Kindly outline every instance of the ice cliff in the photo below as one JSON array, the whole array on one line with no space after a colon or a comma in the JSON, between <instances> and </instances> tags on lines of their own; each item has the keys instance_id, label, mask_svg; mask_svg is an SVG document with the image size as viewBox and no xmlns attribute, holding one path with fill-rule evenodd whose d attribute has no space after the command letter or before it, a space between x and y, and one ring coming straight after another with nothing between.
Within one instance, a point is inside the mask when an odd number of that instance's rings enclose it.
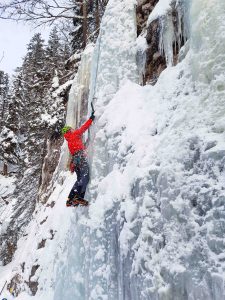
<instances>
[{"instance_id":1,"label":"ice cliff","mask_svg":"<svg viewBox=\"0 0 225 300\"><path fill-rule=\"evenodd\" d=\"M82 76L77 76L71 89L67 120L76 125L90 110L90 101L95 102L96 120L89 134L90 141L89 154L91 169L91 180L86 197L90 202L89 208L70 209L65 207L65 200L76 176L64 171L67 154L64 145L53 185L54 190L46 205L37 207L33 218L20 240L13 262L0 270L2 281L11 279L11 287L20 292L18 299L25 300L35 299L58 300L64 298L68 300L148 300L225 300L224 276L225 268L225 206L224 171L225 153L224 98L225 94L224 65L225 57L224 20L225 2L221 0L207 2L203 0L189 1L165 1L167 5L161 0L149 16L148 26L158 18L158 22L168 22L166 27L161 26L159 52L164 57L167 67L160 75L156 84L141 86L137 53L141 46L136 34L135 1L115 0L109 2L101 26L100 34L95 49L87 48L83 55L83 66L85 71ZM172 53L177 28L183 28L181 43L175 67ZM181 9L182 25L174 26L167 15L175 8ZM87 89L80 90L78 85L90 86L89 99L81 110L82 97L87 98ZM144 45L143 52L148 48Z\"/></svg>"}]
</instances>

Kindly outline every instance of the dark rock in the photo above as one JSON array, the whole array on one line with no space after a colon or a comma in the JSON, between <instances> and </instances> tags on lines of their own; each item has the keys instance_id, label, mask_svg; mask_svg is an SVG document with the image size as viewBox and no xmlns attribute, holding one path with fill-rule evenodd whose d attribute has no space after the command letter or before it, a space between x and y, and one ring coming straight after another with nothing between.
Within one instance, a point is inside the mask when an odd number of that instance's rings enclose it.
<instances>
[{"instance_id":1,"label":"dark rock","mask_svg":"<svg viewBox=\"0 0 225 300\"><path fill-rule=\"evenodd\" d=\"M9 284L8 283L7 288L12 295L16 297L18 296L21 291L21 285L22 279L20 275L18 274L16 274L11 280Z\"/></svg>"},{"instance_id":2,"label":"dark rock","mask_svg":"<svg viewBox=\"0 0 225 300\"><path fill-rule=\"evenodd\" d=\"M41 265L34 265L33 267L32 265L31 274L29 277L29 281L27 282L26 280L25 282L28 286L29 287L33 297L34 295L35 297L36 292L37 294L38 286L38 282L36 281L32 281L31 279L35 274L37 270L40 266Z\"/></svg>"},{"instance_id":3,"label":"dark rock","mask_svg":"<svg viewBox=\"0 0 225 300\"><path fill-rule=\"evenodd\" d=\"M45 223L48 218L48 215L44 220L40 222L40 226L41 225L44 223ZM53 206L54 206L54 205L53 204Z\"/></svg>"},{"instance_id":4,"label":"dark rock","mask_svg":"<svg viewBox=\"0 0 225 300\"><path fill-rule=\"evenodd\" d=\"M37 249L44 248L46 243L46 239L42 239L42 240L38 245Z\"/></svg>"},{"instance_id":5,"label":"dark rock","mask_svg":"<svg viewBox=\"0 0 225 300\"><path fill-rule=\"evenodd\" d=\"M46 207L50 207L53 208L55 204L55 201L52 201L49 205L49 202L46 206Z\"/></svg>"}]
</instances>

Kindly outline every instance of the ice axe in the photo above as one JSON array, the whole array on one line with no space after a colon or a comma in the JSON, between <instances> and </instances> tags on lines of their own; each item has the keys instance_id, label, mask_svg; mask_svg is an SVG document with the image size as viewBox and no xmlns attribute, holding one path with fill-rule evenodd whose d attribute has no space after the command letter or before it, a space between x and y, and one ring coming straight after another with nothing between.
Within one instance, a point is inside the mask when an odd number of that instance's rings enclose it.
<instances>
[{"instance_id":1,"label":"ice axe","mask_svg":"<svg viewBox=\"0 0 225 300\"><path fill-rule=\"evenodd\" d=\"M92 121L95 117L94 114L95 112L94 107L92 101L91 104L92 114L90 118L91 118L93 114L93 118ZM90 127L88 130L88 137L86 143L86 145L88 145L90 140Z\"/></svg>"},{"instance_id":2,"label":"ice axe","mask_svg":"<svg viewBox=\"0 0 225 300\"><path fill-rule=\"evenodd\" d=\"M92 112L94 115L95 112L94 107L92 101L91 103Z\"/></svg>"}]
</instances>

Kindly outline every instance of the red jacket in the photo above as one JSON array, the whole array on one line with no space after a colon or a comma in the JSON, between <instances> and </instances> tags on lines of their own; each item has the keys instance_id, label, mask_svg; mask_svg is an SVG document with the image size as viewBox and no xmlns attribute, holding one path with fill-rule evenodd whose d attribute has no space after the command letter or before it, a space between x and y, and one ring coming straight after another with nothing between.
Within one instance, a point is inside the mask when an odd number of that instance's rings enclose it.
<instances>
[{"instance_id":1,"label":"red jacket","mask_svg":"<svg viewBox=\"0 0 225 300\"><path fill-rule=\"evenodd\" d=\"M71 154L74 155L74 153L80 150L84 150L85 148L85 147L82 141L82 134L89 128L92 123L92 119L90 119L84 123L79 129L77 129L74 131L73 132L69 131L65 134L64 135L64 136L68 143L68 147Z\"/></svg>"}]
</instances>

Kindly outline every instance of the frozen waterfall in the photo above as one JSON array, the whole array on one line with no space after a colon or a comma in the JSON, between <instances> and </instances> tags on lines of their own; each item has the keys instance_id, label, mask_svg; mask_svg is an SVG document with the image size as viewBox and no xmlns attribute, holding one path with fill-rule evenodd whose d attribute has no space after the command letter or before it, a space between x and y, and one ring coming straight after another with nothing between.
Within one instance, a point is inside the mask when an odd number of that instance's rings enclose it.
<instances>
[{"instance_id":1,"label":"frozen waterfall","mask_svg":"<svg viewBox=\"0 0 225 300\"><path fill-rule=\"evenodd\" d=\"M217 48L216 58L211 50L213 46L206 36L216 18L219 30L223 30L221 16L224 4L218 3L212 8L212 4L200 1L192 4L190 16L185 15L193 25L206 19L204 31L199 31L199 26L191 26L191 48L185 59L175 67L165 70L154 87L148 86L142 88L134 83L119 80L118 69L124 74L121 78L133 78L125 75L133 69L132 76L136 75L134 64L126 59L126 63L115 57L114 45L110 45L111 50L103 46L104 38L99 42L94 63L100 55L98 71L96 66L92 74L98 72L91 90L96 89L96 106L98 113L98 120L93 132L94 151L92 161L92 179L88 193L91 203L87 216L76 215L78 222L72 238L79 247L72 251L77 263L72 264L73 273L79 279L73 289L68 289L68 297L77 297L81 299L101 299L136 300L140 299L169 300L225 299L223 275L223 255L224 249L222 238L224 227L224 191L223 187L224 175L223 165L224 145L223 141L224 129L220 120L224 91L220 84L215 98L214 80L202 86L201 71L205 74L204 66L205 58L212 63L208 71L214 73L210 76L220 81L222 46ZM108 17L106 13L101 30L108 38L112 31L113 24L108 32L104 22ZM206 46L197 44L198 38L205 40ZM108 12L117 9L109 5ZM127 37L120 36L120 40L125 41ZM128 48L132 54L132 44ZM199 79L193 82L198 73ZM173 36L166 35L170 40ZM196 51L196 47L203 51ZM56 299L61 298L58 293ZM112 51L114 55L108 55Z\"/></svg>"},{"instance_id":2,"label":"frozen waterfall","mask_svg":"<svg viewBox=\"0 0 225 300\"><path fill-rule=\"evenodd\" d=\"M103 19L99 38L93 56L89 102L94 100L98 120L92 130L92 177L87 196L92 203L88 211L77 210L74 214L71 231L66 242L66 259L59 265L54 300L63 298L95 300L100 299L137 300L141 299L162 300L218 300L225 299L223 275L223 255L224 249L222 238L224 227L224 194L223 183L225 175L222 165L224 152L222 116L224 93L222 82L222 45L218 46L207 36L213 21L218 23L217 29L223 31L221 15L225 4L206 4L203 0L192 4L190 14L188 8L184 16L187 23L193 24L190 33L190 50L183 61L175 67L165 70L154 87L150 86L141 87L133 82L138 82L138 74L135 62L135 20L134 5L129 1L110 1ZM167 47L175 38L164 30L163 48L166 53L170 51ZM204 19L202 31L196 25ZM207 81L201 76L205 76L212 79ZM216 57L212 48L216 47ZM204 64L209 61L210 67Z\"/></svg>"},{"instance_id":3,"label":"frozen waterfall","mask_svg":"<svg viewBox=\"0 0 225 300\"><path fill-rule=\"evenodd\" d=\"M127 79L138 82L135 47L136 35L135 4L133 1L109 1L102 22L99 37L94 51L93 58L89 102L93 101L96 111L96 115L99 120L105 108L122 85ZM78 299L98 299L108 297L106 292L108 288L109 280L106 278L112 270L115 280L111 281L112 285L109 292L112 297L117 296L119 287L114 287L116 280L116 270L113 265L114 270L106 269L104 263L105 251L101 249L101 238L95 237L96 231L93 232L93 240L90 239L89 235L92 229L88 226L88 216L86 216L79 210L75 213L72 227L77 229L71 232L67 245L68 258L63 265L59 266L54 300L60 299L66 296L67 300ZM86 196L92 203L98 193L98 181L100 181L110 172L108 164L109 160L108 154L104 144L104 140L99 134L100 130L98 120L91 132L92 139L94 146L92 151L92 183ZM95 255L97 260L96 266L93 266ZM101 219L98 219L98 223L105 222ZM75 280L67 281L72 276ZM100 213L104 208L99 207ZM96 250L98 253L99 259L97 259ZM101 236L100 226L98 231ZM100 275L95 275L98 271ZM114 260L115 255L111 256ZM104 276L101 275L106 272Z\"/></svg>"}]
</instances>

